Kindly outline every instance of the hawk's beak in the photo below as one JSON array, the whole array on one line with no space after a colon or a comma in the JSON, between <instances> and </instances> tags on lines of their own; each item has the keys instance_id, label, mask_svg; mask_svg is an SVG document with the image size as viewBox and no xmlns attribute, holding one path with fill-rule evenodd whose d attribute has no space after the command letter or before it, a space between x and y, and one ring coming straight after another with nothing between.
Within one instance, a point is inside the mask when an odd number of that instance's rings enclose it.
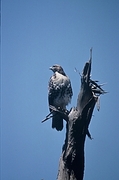
<instances>
[{"instance_id":1,"label":"hawk's beak","mask_svg":"<svg viewBox=\"0 0 119 180\"><path fill-rule=\"evenodd\" d=\"M53 67L49 67L49 69L53 71Z\"/></svg>"}]
</instances>

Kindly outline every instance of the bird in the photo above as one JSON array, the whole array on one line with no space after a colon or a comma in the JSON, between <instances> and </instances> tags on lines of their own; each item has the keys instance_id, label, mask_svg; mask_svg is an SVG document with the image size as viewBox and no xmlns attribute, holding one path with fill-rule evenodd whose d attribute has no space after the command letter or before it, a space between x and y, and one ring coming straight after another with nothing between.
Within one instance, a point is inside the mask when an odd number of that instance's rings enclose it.
<instances>
[{"instance_id":1,"label":"bird","mask_svg":"<svg viewBox=\"0 0 119 180\"><path fill-rule=\"evenodd\" d=\"M69 78L65 73L62 67L61 66L56 64L49 68L53 71L54 74L50 77L50 78L48 86L48 97L49 107L50 113L52 110L52 128L54 128L58 131L61 131L63 128L63 117L61 117L59 113L50 109L50 106L54 106L56 108L60 108L64 110L66 110L66 106L71 102L71 99L73 95L73 93L70 79Z\"/></svg>"}]
</instances>

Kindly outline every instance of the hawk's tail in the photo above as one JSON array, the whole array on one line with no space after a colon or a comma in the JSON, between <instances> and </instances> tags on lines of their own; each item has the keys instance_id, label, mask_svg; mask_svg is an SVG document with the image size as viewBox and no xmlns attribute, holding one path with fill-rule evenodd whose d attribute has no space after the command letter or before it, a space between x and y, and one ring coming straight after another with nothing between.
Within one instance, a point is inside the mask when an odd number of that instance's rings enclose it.
<instances>
[{"instance_id":1,"label":"hawk's tail","mask_svg":"<svg viewBox=\"0 0 119 180\"><path fill-rule=\"evenodd\" d=\"M59 113L55 112L53 112L52 123L52 128L56 128L57 131L61 131L63 128L63 119L60 115Z\"/></svg>"}]
</instances>

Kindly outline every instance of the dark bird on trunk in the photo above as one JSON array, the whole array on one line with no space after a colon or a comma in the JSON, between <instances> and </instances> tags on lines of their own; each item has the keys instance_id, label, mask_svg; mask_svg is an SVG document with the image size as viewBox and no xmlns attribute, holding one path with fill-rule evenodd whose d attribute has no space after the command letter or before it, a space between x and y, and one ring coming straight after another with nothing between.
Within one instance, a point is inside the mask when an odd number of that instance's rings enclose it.
<instances>
[{"instance_id":1,"label":"dark bird on trunk","mask_svg":"<svg viewBox=\"0 0 119 180\"><path fill-rule=\"evenodd\" d=\"M63 110L66 110L66 106L71 102L71 99L73 94L70 80L66 74L65 73L63 69L60 65L52 65L54 66L50 67L50 70L52 70L54 74L51 77L49 83L48 91L48 95L49 107L50 105ZM53 111L49 108L52 113L53 117L52 118L52 128L56 128L56 130L61 131L63 128L63 119L59 113Z\"/></svg>"}]
</instances>

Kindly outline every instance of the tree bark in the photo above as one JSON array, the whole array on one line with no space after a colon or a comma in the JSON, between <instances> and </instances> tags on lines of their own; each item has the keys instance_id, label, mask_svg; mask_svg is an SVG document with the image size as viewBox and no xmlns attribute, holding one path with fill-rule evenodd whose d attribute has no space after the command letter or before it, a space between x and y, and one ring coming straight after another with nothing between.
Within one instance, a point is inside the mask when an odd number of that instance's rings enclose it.
<instances>
[{"instance_id":1,"label":"tree bark","mask_svg":"<svg viewBox=\"0 0 119 180\"><path fill-rule=\"evenodd\" d=\"M83 180L84 172L84 148L86 136L87 134L91 139L91 136L88 129L91 119L94 108L99 95L104 93L103 89L96 82L98 81L93 81L90 79L91 67L91 61L92 57L90 57L90 60L85 64L82 75L81 76L81 88L78 96L77 103L76 107L71 109L66 119L65 117L63 118L67 121L66 128L66 135L65 142L62 149L62 154L60 158L57 180ZM92 48L91 50L91 55L92 53Z\"/></svg>"}]
</instances>

